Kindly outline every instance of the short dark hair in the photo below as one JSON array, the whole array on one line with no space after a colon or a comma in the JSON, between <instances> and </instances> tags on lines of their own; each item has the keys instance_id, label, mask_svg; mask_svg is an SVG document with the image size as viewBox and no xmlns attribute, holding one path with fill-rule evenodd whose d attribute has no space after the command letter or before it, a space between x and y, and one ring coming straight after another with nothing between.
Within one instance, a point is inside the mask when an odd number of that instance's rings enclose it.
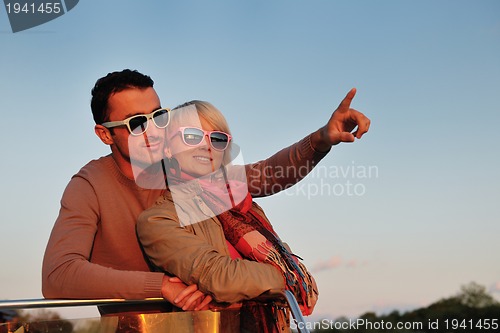
<instances>
[{"instance_id":1,"label":"short dark hair","mask_svg":"<svg viewBox=\"0 0 500 333\"><path fill-rule=\"evenodd\" d=\"M154 81L148 76L141 73L136 70L124 69L126 70L109 73L104 77L98 79L91 92L92 95L91 106L93 117L96 124L101 124L106 121L108 104L109 97L113 94L129 88L138 88L143 89L154 86Z\"/></svg>"}]
</instances>

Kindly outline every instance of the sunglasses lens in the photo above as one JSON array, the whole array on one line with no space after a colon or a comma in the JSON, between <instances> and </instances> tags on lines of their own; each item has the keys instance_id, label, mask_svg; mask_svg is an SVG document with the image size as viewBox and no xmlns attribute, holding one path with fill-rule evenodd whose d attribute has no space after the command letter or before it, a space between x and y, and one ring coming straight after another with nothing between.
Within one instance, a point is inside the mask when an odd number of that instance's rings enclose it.
<instances>
[{"instance_id":1,"label":"sunglasses lens","mask_svg":"<svg viewBox=\"0 0 500 333\"><path fill-rule=\"evenodd\" d=\"M210 135L210 137L211 143L214 149L221 150L223 150L227 148L229 141L228 135L224 133L220 132L215 132Z\"/></svg>"},{"instance_id":2,"label":"sunglasses lens","mask_svg":"<svg viewBox=\"0 0 500 333\"><path fill-rule=\"evenodd\" d=\"M155 124L158 128L164 128L168 125L169 121L169 114L168 110L164 109L162 109L155 111L153 114L153 120Z\"/></svg>"},{"instance_id":3,"label":"sunglasses lens","mask_svg":"<svg viewBox=\"0 0 500 333\"><path fill-rule=\"evenodd\" d=\"M145 132L147 125L148 120L146 116L137 115L139 116L133 117L129 120L130 131L131 129L132 134L139 135Z\"/></svg>"},{"instance_id":4,"label":"sunglasses lens","mask_svg":"<svg viewBox=\"0 0 500 333\"><path fill-rule=\"evenodd\" d=\"M195 146L199 144L200 144L204 137L204 133L198 129L194 128L185 128L183 134L184 142L188 145Z\"/></svg>"}]
</instances>

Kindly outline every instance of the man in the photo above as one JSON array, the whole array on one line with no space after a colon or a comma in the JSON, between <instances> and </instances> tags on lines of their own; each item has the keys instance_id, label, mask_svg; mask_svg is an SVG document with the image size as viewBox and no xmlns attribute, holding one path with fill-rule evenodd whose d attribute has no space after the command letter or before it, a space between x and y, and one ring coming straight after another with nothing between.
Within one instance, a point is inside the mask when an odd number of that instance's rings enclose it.
<instances>
[{"instance_id":1,"label":"man","mask_svg":"<svg viewBox=\"0 0 500 333\"><path fill-rule=\"evenodd\" d=\"M42 291L45 298L115 298L138 299L161 297L186 310L203 309L211 298L200 293L194 285L188 286L159 272L152 272L137 239L135 227L138 215L153 204L161 192L161 187L154 189L141 188L135 181L137 172L134 167L143 165L145 169L138 172L147 175L147 167L163 158L165 128L168 124L168 111L161 108L160 100L153 87L151 78L136 71L124 70L111 73L97 81L92 91L91 107L95 123L95 132L102 142L111 147L111 154L89 162L70 180L61 200L61 208L47 245L42 268ZM281 189L286 188L300 180L303 174L286 177L273 175L273 169L279 165L282 171L288 167L305 168L309 171L326 155L332 146L341 142L352 142L368 131L370 121L363 114L350 108L351 101L355 94L354 88L348 94L325 126L293 145L262 161L246 166L249 190L253 196L270 195L275 188ZM357 131L350 134L358 126Z\"/></svg>"}]
</instances>

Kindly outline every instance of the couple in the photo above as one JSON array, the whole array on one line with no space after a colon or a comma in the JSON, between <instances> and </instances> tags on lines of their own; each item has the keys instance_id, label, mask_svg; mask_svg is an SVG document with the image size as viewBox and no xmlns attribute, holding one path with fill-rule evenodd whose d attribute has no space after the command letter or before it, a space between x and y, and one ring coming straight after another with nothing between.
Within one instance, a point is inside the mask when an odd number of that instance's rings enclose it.
<instances>
[{"instance_id":1,"label":"couple","mask_svg":"<svg viewBox=\"0 0 500 333\"><path fill-rule=\"evenodd\" d=\"M229 130L217 122L204 121L203 115L197 119L199 123L179 122L168 110L162 109L151 78L135 71L113 72L97 81L92 93L91 107L96 124L95 131L99 138L111 148L111 154L88 163L71 179L62 197L60 211L49 240L44 258L42 274L42 290L45 298L115 298L138 299L161 297L186 310L203 309L211 299L232 302L252 298L268 290L297 286L303 279L292 280L293 275L307 277L304 270L277 238L262 212L250 199L268 191L277 183L282 189L299 181L298 177L273 177L272 169L278 167L306 167L310 169L328 153L332 145L360 138L369 129L369 119L349 106L356 91L350 91L326 125L295 144L262 161L244 166L248 195L240 195L244 200L218 211L217 195L202 197L210 212L203 223L188 224L178 211L188 200L171 200L186 187L207 182L192 179L223 170L224 141L230 144ZM164 172L173 184L174 191L165 191L165 186L141 186L136 181L136 153L152 161L162 161L165 150L171 155ZM189 170L189 163L182 163L182 155L187 151L175 150L176 144L204 151L211 150L214 155L208 158L209 167L201 174ZM239 254L250 258L255 244L272 244L268 249L270 253L279 252L284 261L263 262L230 258ZM216 278L224 273L232 285L238 282L228 274L231 265L235 266L231 273L246 277L241 290L224 294L229 287ZM250 218L252 229L236 228L232 236L216 234L218 238L212 238L210 227L227 228L242 225L242 219ZM177 245L190 247L190 251L177 251L175 258L167 258L169 247ZM163 231L177 231L190 241L184 243ZM155 305L153 309L114 308L113 312L126 311L158 311ZM168 272L179 274L179 278L172 278L158 271L157 266ZM219 268L216 275L209 274L204 270ZM207 155L195 157L200 162L207 162ZM293 269L277 269L283 262ZM240 184L244 183L229 179L224 184ZM248 251L237 249L243 243ZM184 107L171 112L181 114ZM201 109L194 101L196 113ZM303 296L310 290L302 288ZM200 250L203 256L194 256ZM203 191L214 194L215 190ZM357 132L350 133L357 126Z\"/></svg>"}]
</instances>

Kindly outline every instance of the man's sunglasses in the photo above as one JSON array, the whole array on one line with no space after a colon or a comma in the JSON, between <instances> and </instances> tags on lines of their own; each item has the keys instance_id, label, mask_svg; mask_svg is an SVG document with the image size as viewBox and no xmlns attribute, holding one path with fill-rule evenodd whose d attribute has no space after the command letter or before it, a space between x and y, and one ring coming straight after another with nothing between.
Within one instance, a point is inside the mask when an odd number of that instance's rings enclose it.
<instances>
[{"instance_id":1,"label":"man's sunglasses","mask_svg":"<svg viewBox=\"0 0 500 333\"><path fill-rule=\"evenodd\" d=\"M181 134L182 139L184 143L189 146L194 147L198 146L203 143L205 136L209 137L212 148L219 151L223 151L227 148L232 137L228 134L224 132L218 131L206 131L202 129L194 127L180 127L178 130Z\"/></svg>"},{"instance_id":2,"label":"man's sunglasses","mask_svg":"<svg viewBox=\"0 0 500 333\"><path fill-rule=\"evenodd\" d=\"M166 108L162 108L154 111L148 114L141 114L132 116L124 120L120 121L106 122L101 125L107 128L111 128L126 125L131 135L136 136L141 135L146 132L148 128L149 121L151 118L154 124L157 128L166 128L169 123L170 117L170 110Z\"/></svg>"}]
</instances>

